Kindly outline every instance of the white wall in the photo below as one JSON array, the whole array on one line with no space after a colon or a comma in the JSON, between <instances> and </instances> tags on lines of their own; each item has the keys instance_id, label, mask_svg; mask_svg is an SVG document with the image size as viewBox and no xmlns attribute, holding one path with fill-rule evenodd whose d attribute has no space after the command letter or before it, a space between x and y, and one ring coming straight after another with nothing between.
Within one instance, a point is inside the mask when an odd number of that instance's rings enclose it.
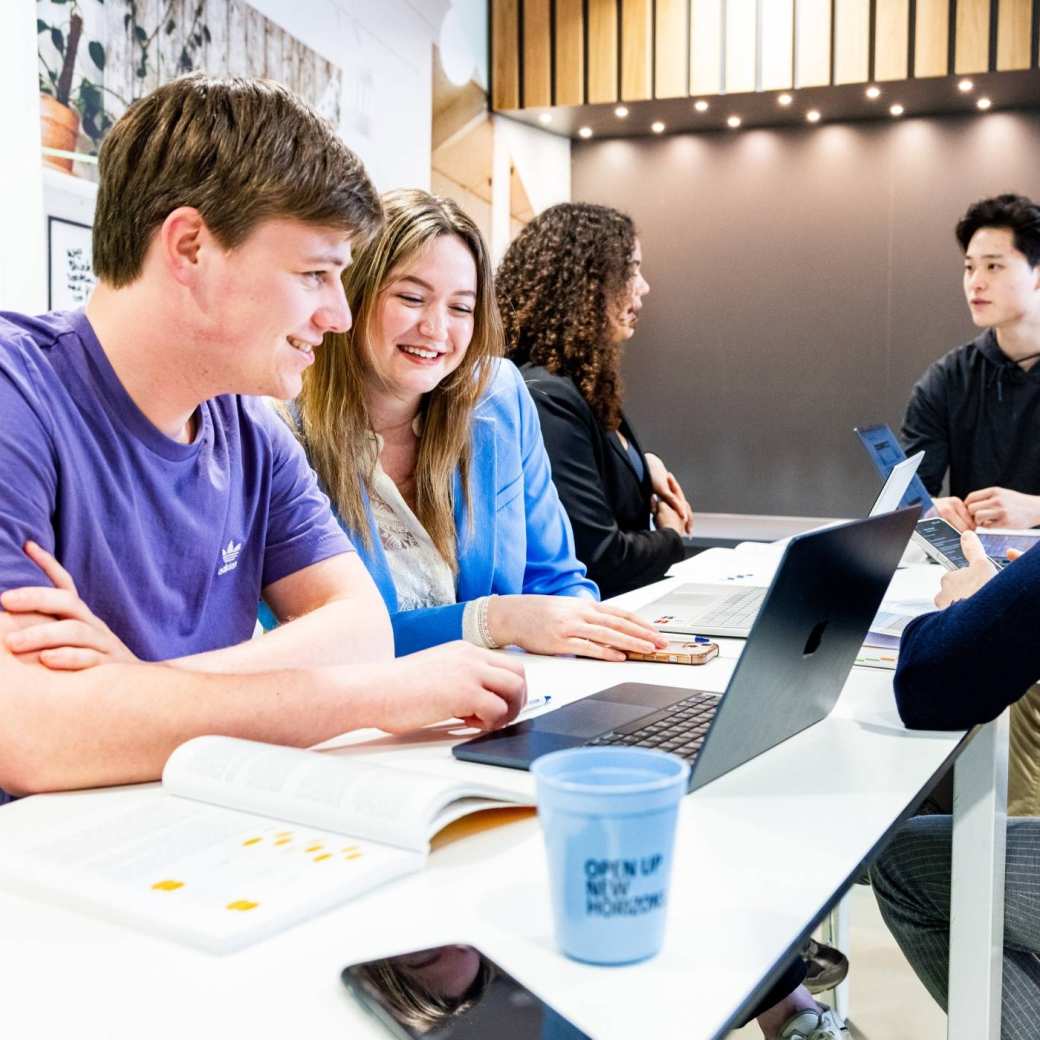
<instances>
[{"instance_id":1,"label":"white wall","mask_svg":"<svg viewBox=\"0 0 1040 1040\"><path fill-rule=\"evenodd\" d=\"M451 0L326 0L322 3L297 0L250 0L253 6L292 35L343 69L342 128L345 141L360 155L380 191L399 186L430 187L432 48Z\"/></svg>"},{"instance_id":2,"label":"white wall","mask_svg":"<svg viewBox=\"0 0 1040 1040\"><path fill-rule=\"evenodd\" d=\"M43 205L36 42L36 9L34 0L4 0L0 6L0 123L3 127L4 153L0 166L0 196L4 201L3 233L0 237L0 309L35 313L45 309L45 253L42 215Z\"/></svg>"}]
</instances>

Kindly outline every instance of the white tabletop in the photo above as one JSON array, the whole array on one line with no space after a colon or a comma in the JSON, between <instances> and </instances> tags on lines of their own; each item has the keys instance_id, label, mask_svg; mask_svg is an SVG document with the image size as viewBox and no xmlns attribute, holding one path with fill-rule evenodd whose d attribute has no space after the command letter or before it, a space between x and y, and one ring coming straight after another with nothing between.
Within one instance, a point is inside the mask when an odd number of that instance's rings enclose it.
<instances>
[{"instance_id":1,"label":"white tabletop","mask_svg":"<svg viewBox=\"0 0 1040 1040\"><path fill-rule=\"evenodd\" d=\"M939 770L957 753L964 734L907 732L897 718L888 671L855 669L831 717L683 800L667 936L662 954L643 965L600 969L570 961L554 950L540 833L533 817L473 835L434 851L427 869L236 954L219 958L64 909L0 893L0 1018L11 1035L135 1037L286 1037L288 1030L329 1031L356 1039L383 1035L354 1004L338 980L346 963L451 941L475 944L596 1039L681 1036L696 1040L723 1035L738 1010L750 1004L772 972L817 922ZM529 658L530 694L551 693L557 704L625 680L722 690L732 670L740 642L723 640L724 656L703 667ZM0 810L0 841L99 799L147 800L164 797L154 784L141 787L30 798ZM411 764L448 765L452 740L439 736L397 740L369 732L347 737L343 753L387 756ZM930 570L897 580L916 591L935 578ZM715 550L702 564L689 560L682 570L689 576L721 562ZM527 773L494 770L512 784L529 785ZM486 772L490 767L454 763L455 768ZM630 595L629 602L657 594L653 589Z\"/></svg>"}]
</instances>

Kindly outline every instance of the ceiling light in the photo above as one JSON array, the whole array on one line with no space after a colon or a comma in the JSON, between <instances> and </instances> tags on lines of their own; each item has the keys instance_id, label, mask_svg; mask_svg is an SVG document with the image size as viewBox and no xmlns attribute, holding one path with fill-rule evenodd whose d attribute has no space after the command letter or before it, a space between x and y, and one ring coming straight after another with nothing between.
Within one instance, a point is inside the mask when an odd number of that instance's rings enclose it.
<instances>
[{"instance_id":1,"label":"ceiling light","mask_svg":"<svg viewBox=\"0 0 1040 1040\"><path fill-rule=\"evenodd\" d=\"M727 118L726 122L729 127L735 129L741 127L741 118L737 115L732 115Z\"/></svg>"},{"instance_id":2,"label":"ceiling light","mask_svg":"<svg viewBox=\"0 0 1040 1040\"><path fill-rule=\"evenodd\" d=\"M590 138L592 136L593 132L591 128L587 126L584 126L579 129L578 134L581 138L586 139Z\"/></svg>"},{"instance_id":3,"label":"ceiling light","mask_svg":"<svg viewBox=\"0 0 1040 1040\"><path fill-rule=\"evenodd\" d=\"M695 110L702 113L707 111L709 108L709 102L703 99L695 101L694 106Z\"/></svg>"},{"instance_id":4,"label":"ceiling light","mask_svg":"<svg viewBox=\"0 0 1040 1040\"><path fill-rule=\"evenodd\" d=\"M963 93L971 92L974 88L974 82L970 79L961 79L958 84L958 90Z\"/></svg>"},{"instance_id":5,"label":"ceiling light","mask_svg":"<svg viewBox=\"0 0 1040 1040\"><path fill-rule=\"evenodd\" d=\"M896 103L891 106L889 110L891 115L895 117L903 116L905 110L903 104Z\"/></svg>"},{"instance_id":6,"label":"ceiling light","mask_svg":"<svg viewBox=\"0 0 1040 1040\"><path fill-rule=\"evenodd\" d=\"M866 88L865 94L868 99L875 100L881 96L882 91L877 85L871 85Z\"/></svg>"},{"instance_id":7,"label":"ceiling light","mask_svg":"<svg viewBox=\"0 0 1040 1040\"><path fill-rule=\"evenodd\" d=\"M819 122L821 118L821 113L816 109L811 109L806 114L806 119L811 123Z\"/></svg>"},{"instance_id":8,"label":"ceiling light","mask_svg":"<svg viewBox=\"0 0 1040 1040\"><path fill-rule=\"evenodd\" d=\"M615 116L620 119L623 119L627 117L629 113L629 111L627 107L623 105L618 105L614 111Z\"/></svg>"},{"instance_id":9,"label":"ceiling light","mask_svg":"<svg viewBox=\"0 0 1040 1040\"><path fill-rule=\"evenodd\" d=\"M976 101L977 108L984 111L989 109L992 104L991 100L987 97L981 97Z\"/></svg>"},{"instance_id":10,"label":"ceiling light","mask_svg":"<svg viewBox=\"0 0 1040 1040\"><path fill-rule=\"evenodd\" d=\"M786 92L779 95L777 99L779 105L785 107L790 106L793 101L793 96L789 93Z\"/></svg>"},{"instance_id":11,"label":"ceiling light","mask_svg":"<svg viewBox=\"0 0 1040 1040\"><path fill-rule=\"evenodd\" d=\"M547 125L551 123L552 119L552 114L548 112L542 112L538 117L539 122L543 125Z\"/></svg>"},{"instance_id":12,"label":"ceiling light","mask_svg":"<svg viewBox=\"0 0 1040 1040\"><path fill-rule=\"evenodd\" d=\"M655 134L659 134L665 131L665 124L659 120L655 121L651 124L651 129Z\"/></svg>"}]
</instances>

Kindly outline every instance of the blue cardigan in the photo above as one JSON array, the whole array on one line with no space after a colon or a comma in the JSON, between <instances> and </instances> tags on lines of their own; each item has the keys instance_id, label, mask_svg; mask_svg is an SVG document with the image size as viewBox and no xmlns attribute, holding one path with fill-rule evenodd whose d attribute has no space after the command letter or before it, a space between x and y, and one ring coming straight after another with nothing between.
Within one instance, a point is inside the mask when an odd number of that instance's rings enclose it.
<instances>
[{"instance_id":1,"label":"blue cardigan","mask_svg":"<svg viewBox=\"0 0 1040 1040\"><path fill-rule=\"evenodd\" d=\"M455 475L455 516L458 550L457 603L399 612L396 591L366 495L365 507L369 522L369 546L351 529L343 525L375 581L390 612L398 656L462 637L464 603L488 594L550 594L599 599L597 586L585 577L585 566L576 558L572 530L553 483L535 406L515 365L499 359L487 390L475 408L471 423L470 501L473 521L467 525L460 475Z\"/></svg>"}]
</instances>

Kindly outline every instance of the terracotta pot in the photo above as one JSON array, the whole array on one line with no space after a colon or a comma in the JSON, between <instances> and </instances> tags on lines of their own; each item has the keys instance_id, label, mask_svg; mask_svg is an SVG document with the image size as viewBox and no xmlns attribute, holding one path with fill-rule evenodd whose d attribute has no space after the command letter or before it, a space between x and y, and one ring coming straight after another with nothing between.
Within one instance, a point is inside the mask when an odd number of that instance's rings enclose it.
<instances>
[{"instance_id":1,"label":"terracotta pot","mask_svg":"<svg viewBox=\"0 0 1040 1040\"><path fill-rule=\"evenodd\" d=\"M40 94L42 146L71 152L76 150L80 123L79 114L74 110L60 103L52 95ZM44 155L43 162L65 172L73 173L73 159Z\"/></svg>"}]
</instances>

